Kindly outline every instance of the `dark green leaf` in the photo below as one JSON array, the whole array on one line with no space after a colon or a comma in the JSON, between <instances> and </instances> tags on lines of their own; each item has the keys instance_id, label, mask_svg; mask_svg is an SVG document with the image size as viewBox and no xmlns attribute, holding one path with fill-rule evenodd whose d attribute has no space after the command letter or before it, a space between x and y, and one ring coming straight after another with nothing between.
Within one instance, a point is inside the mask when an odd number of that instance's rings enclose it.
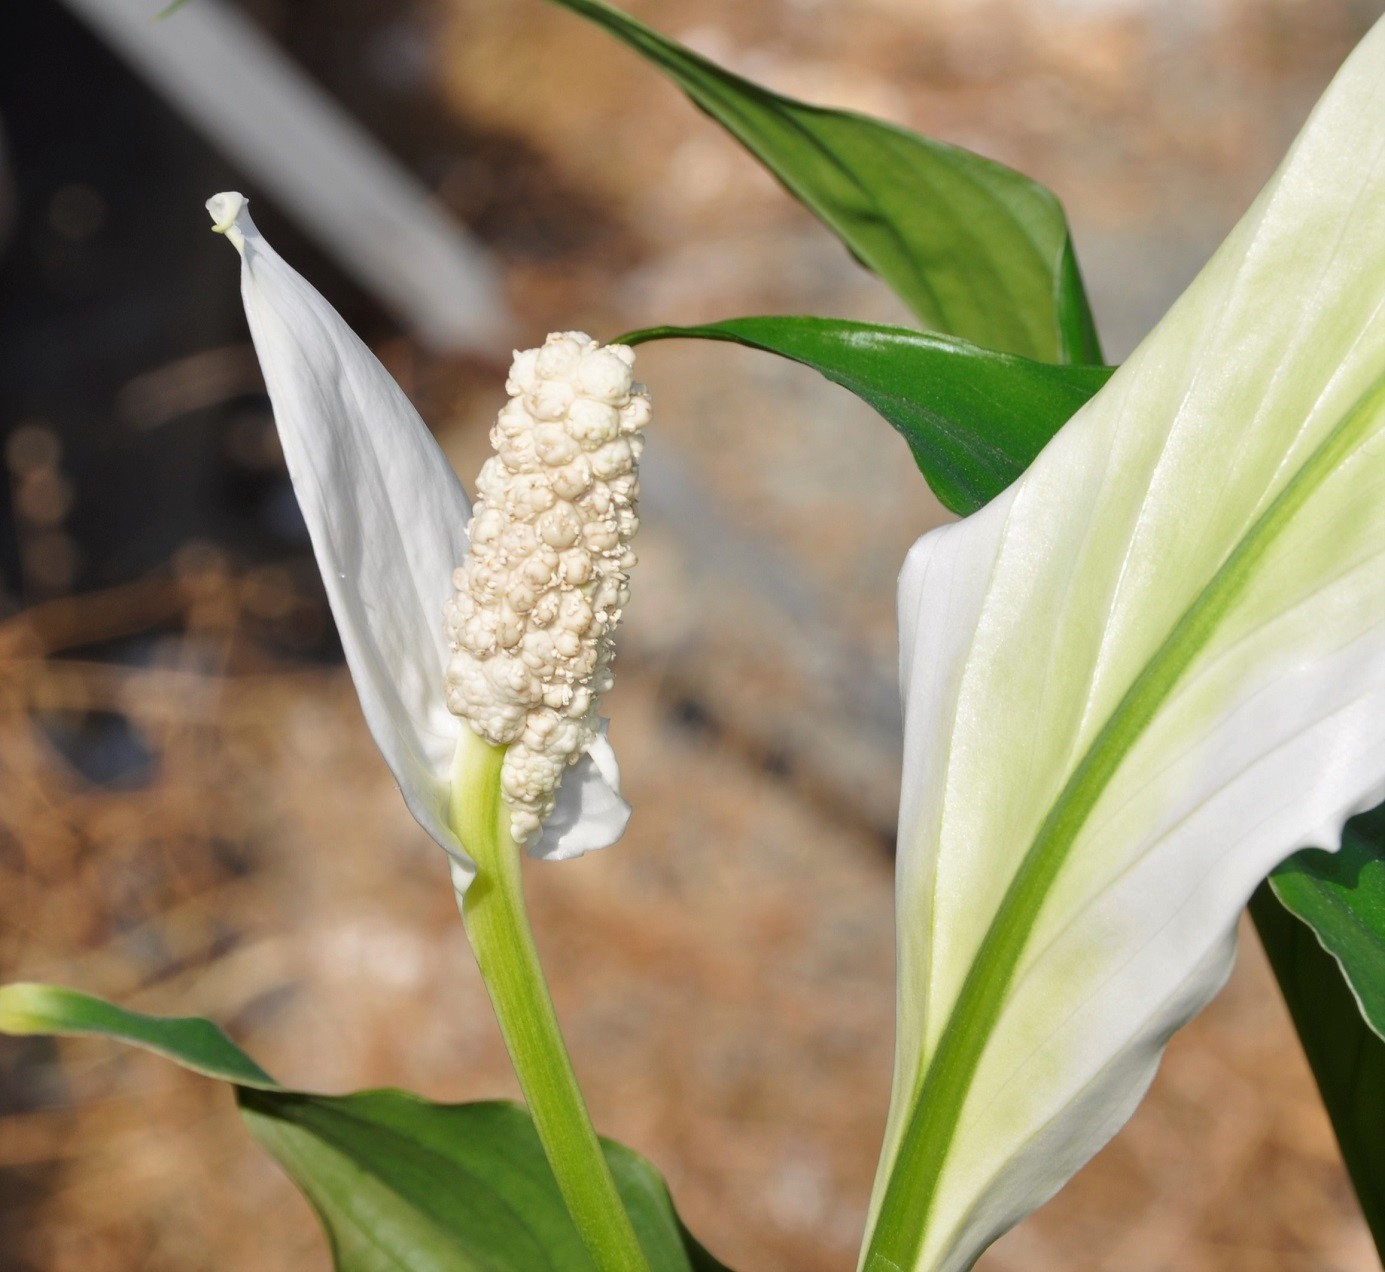
<instances>
[{"instance_id":1,"label":"dark green leaf","mask_svg":"<svg viewBox=\"0 0 1385 1272\"><path fill-rule=\"evenodd\" d=\"M1274 892L1285 907L1313 929L1320 943L1339 963L1365 1020L1385 1039L1385 805L1351 819L1344 828L1340 851L1331 853L1316 849L1302 851L1290 858L1270 876Z\"/></svg>"},{"instance_id":2,"label":"dark green leaf","mask_svg":"<svg viewBox=\"0 0 1385 1272\"><path fill-rule=\"evenodd\" d=\"M1385 805L1347 821L1337 854L1315 849L1300 851L1280 866L1256 895L1251 910L1320 1089L1360 1203L1383 1259L1385 1249Z\"/></svg>"},{"instance_id":3,"label":"dark green leaf","mask_svg":"<svg viewBox=\"0 0 1385 1272\"><path fill-rule=\"evenodd\" d=\"M1312 931L1276 900L1267 883L1255 893L1250 909L1322 1095L1360 1203L1380 1253L1385 1257L1385 1044L1365 1023L1340 969Z\"/></svg>"},{"instance_id":4,"label":"dark green leaf","mask_svg":"<svg viewBox=\"0 0 1385 1272\"><path fill-rule=\"evenodd\" d=\"M248 1128L283 1166L315 1207L328 1236L339 1272L573 1272L594 1268L568 1215L531 1120L523 1109L506 1101L442 1106L401 1091L383 1090L327 1097L282 1089L211 1022L194 1018L161 1018L130 1012L76 991L27 983L0 988L0 1034L104 1035L152 1050L200 1073L233 1083ZM627 1148L602 1141L616 1184L654 1272L726 1272L682 1226L662 1181L653 1167Z\"/></svg>"},{"instance_id":5,"label":"dark green leaf","mask_svg":"<svg viewBox=\"0 0 1385 1272\"><path fill-rule=\"evenodd\" d=\"M855 113L819 108L784 97L728 72L600 0L554 0L611 32L672 78L697 105L729 131L840 238L850 251L893 289L926 326L992 348L1045 361L1100 363L1100 351L1061 204L1050 191L1019 173L967 151Z\"/></svg>"},{"instance_id":6,"label":"dark green leaf","mask_svg":"<svg viewBox=\"0 0 1385 1272\"><path fill-rule=\"evenodd\" d=\"M1054 366L984 349L955 338L895 327L808 317L752 317L693 327L653 327L621 338L622 344L681 337L728 341L778 354L814 369L868 402L905 438L922 473L945 506L963 515L976 510L1023 472L1061 424L1105 383L1113 371L1103 367Z\"/></svg>"}]
</instances>

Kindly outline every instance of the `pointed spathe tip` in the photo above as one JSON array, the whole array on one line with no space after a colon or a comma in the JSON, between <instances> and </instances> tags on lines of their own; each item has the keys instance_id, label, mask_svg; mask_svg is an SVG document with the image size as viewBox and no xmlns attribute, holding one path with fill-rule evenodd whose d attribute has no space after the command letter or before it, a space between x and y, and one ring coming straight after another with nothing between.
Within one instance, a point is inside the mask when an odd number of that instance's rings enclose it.
<instances>
[{"instance_id":1,"label":"pointed spathe tip","mask_svg":"<svg viewBox=\"0 0 1385 1272\"><path fill-rule=\"evenodd\" d=\"M206 208L213 220L213 231L217 233L225 233L231 229L248 205L248 201L243 194L233 191L217 193L205 202Z\"/></svg>"},{"instance_id":2,"label":"pointed spathe tip","mask_svg":"<svg viewBox=\"0 0 1385 1272\"><path fill-rule=\"evenodd\" d=\"M210 198L205 205L213 221L213 232L225 235L238 250L242 250L246 233L254 233L254 227L248 212L248 201L243 194L233 191L219 193Z\"/></svg>"}]
</instances>

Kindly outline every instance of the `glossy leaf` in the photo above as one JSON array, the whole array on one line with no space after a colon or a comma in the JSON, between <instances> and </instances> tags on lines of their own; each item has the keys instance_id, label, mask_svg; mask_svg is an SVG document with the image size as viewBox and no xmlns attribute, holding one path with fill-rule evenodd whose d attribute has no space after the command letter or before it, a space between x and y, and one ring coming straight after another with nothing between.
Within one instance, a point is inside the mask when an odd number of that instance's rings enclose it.
<instances>
[{"instance_id":1,"label":"glossy leaf","mask_svg":"<svg viewBox=\"0 0 1385 1272\"><path fill-rule=\"evenodd\" d=\"M0 987L0 1034L99 1035L154 1051L192 1070L233 1084L246 1124L259 1142L274 1155L312 1203L328 1235L338 1272L577 1272L594 1267L568 1215L528 1113L510 1102L440 1105L402 1091L384 1090L329 1097L284 1090L209 1021L195 1018L162 1018L131 1012L82 993L52 986L23 984ZM638 1155L608 1140L601 1145L653 1272L726 1272L681 1225L659 1174Z\"/></svg>"},{"instance_id":2,"label":"glossy leaf","mask_svg":"<svg viewBox=\"0 0 1385 1272\"><path fill-rule=\"evenodd\" d=\"M1021 474L1060 426L1108 380L1111 368L1056 366L983 349L956 338L891 326L809 317L749 317L692 327L658 327L621 337L622 344L683 337L731 342L774 353L812 368L870 404L904 437L921 471L945 507L962 514L973 512Z\"/></svg>"},{"instance_id":3,"label":"glossy leaf","mask_svg":"<svg viewBox=\"0 0 1385 1272\"><path fill-rule=\"evenodd\" d=\"M1014 485L974 517L920 540L900 580L906 759L899 848L900 994L896 1081L866 1266L871 1269L965 1269L994 1237L1051 1194L1126 1120L1149 1082L1168 1036L1206 1002L1229 970L1237 914L1262 876L1302 845L1336 846L1343 820L1385 796L1385 436L1385 26L1350 58L1267 190L1156 331Z\"/></svg>"},{"instance_id":4,"label":"glossy leaf","mask_svg":"<svg viewBox=\"0 0 1385 1272\"><path fill-rule=\"evenodd\" d=\"M702 110L719 122L840 238L854 256L886 282L927 327L995 349L1045 361L1100 363L1100 351L1061 204L1049 190L1019 173L973 153L852 112L819 108L776 94L727 71L600 0L554 0L609 31L670 77Z\"/></svg>"},{"instance_id":5,"label":"glossy leaf","mask_svg":"<svg viewBox=\"0 0 1385 1272\"><path fill-rule=\"evenodd\" d=\"M1360 1204L1379 1251L1385 1254L1385 1043L1365 1023L1337 965L1311 930L1275 899L1269 884L1262 884L1251 901L1251 911L1327 1109ZM1315 850L1299 856L1319 855Z\"/></svg>"}]
</instances>

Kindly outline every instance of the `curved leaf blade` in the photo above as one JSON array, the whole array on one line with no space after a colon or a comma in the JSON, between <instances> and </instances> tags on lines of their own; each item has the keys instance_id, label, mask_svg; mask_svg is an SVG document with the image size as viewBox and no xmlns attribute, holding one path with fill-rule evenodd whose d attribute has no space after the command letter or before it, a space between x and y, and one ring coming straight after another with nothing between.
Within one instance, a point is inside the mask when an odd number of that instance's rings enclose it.
<instances>
[{"instance_id":1,"label":"curved leaf blade","mask_svg":"<svg viewBox=\"0 0 1385 1272\"><path fill-rule=\"evenodd\" d=\"M403 1091L381 1090L331 1097L286 1090L206 1019L158 1017L129 1011L80 992L47 985L19 984L0 987L0 1033L22 1035L102 1036L151 1050L193 1071L231 1083L250 1132L279 1162L313 1205L327 1233L338 1272L576 1272L594 1267L570 1218L527 1111L509 1102L439 1105ZM605 1139L601 1145L653 1272L728 1272L685 1230L659 1174L641 1156Z\"/></svg>"},{"instance_id":2,"label":"curved leaf blade","mask_svg":"<svg viewBox=\"0 0 1385 1272\"><path fill-rule=\"evenodd\" d=\"M470 1272L474 1269L511 1269L515 1272L567 1272L594 1267L565 1209L528 1113L508 1101L439 1106L402 1091L380 1090L333 1098L248 1090L239 1092L239 1103L251 1133L283 1166L312 1203L330 1237L339 1272L379 1272L407 1267L411 1272ZM602 1142L616 1182L652 1268L691 1272L707 1263L694 1264L683 1243L680 1226L663 1183L647 1163L619 1145Z\"/></svg>"},{"instance_id":3,"label":"curved leaf blade","mask_svg":"<svg viewBox=\"0 0 1385 1272\"><path fill-rule=\"evenodd\" d=\"M148 1049L198 1073L248 1087L273 1088L278 1085L255 1061L234 1045L219 1027L206 1019L157 1017L126 1010L93 996L62 987L32 983L16 983L0 987L0 1034L23 1035L101 1036Z\"/></svg>"},{"instance_id":4,"label":"curved leaf blade","mask_svg":"<svg viewBox=\"0 0 1385 1272\"><path fill-rule=\"evenodd\" d=\"M985 349L956 338L886 325L801 316L744 317L701 326L648 328L620 338L626 345L680 337L730 342L778 355L812 368L868 403L905 439L921 472L946 508L963 515L973 512L1020 475L1064 422L1110 378L1112 368L1053 365Z\"/></svg>"},{"instance_id":5,"label":"curved leaf blade","mask_svg":"<svg viewBox=\"0 0 1385 1272\"><path fill-rule=\"evenodd\" d=\"M1379 25L1339 74L1275 178L1197 281L1126 365L1008 490L969 521L928 535L913 550L900 584L907 755L899 850L900 1021L895 1090L866 1267L962 1270L999 1233L1054 1192L1127 1119L1151 1078L1167 1038L1215 993L1231 964L1236 914L1269 868L1303 845L1335 846L1343 820L1385 795L1385 320L1385 29Z\"/></svg>"},{"instance_id":6,"label":"curved leaf blade","mask_svg":"<svg viewBox=\"0 0 1385 1272\"><path fill-rule=\"evenodd\" d=\"M610 32L670 77L706 113L723 126L798 199L834 231L851 253L890 286L925 326L989 347L1043 361L1100 363L1101 354L1061 204L1049 190L1017 172L965 150L859 114L816 107L776 94L725 70L601 0L553 0Z\"/></svg>"}]
</instances>

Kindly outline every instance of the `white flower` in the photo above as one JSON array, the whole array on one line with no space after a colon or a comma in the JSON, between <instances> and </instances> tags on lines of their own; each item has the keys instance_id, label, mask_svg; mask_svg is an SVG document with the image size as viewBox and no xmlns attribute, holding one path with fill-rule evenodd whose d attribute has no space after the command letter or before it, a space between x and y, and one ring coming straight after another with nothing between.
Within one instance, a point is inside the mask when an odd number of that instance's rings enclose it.
<instances>
[{"instance_id":1,"label":"white flower","mask_svg":"<svg viewBox=\"0 0 1385 1272\"><path fill-rule=\"evenodd\" d=\"M207 202L213 221L242 255L242 297L294 488L309 531L346 658L371 732L416 820L454 858L454 877L463 886L473 874L472 862L448 822L449 799L462 722L447 706L445 684L452 653L444 620L456 567L467 558L471 504L440 449L398 385L325 300L260 237L239 193L222 193ZM603 733L593 732L583 737L588 749L571 763L532 855L559 860L606 846L621 836L631 811L619 795L617 762Z\"/></svg>"}]
</instances>

